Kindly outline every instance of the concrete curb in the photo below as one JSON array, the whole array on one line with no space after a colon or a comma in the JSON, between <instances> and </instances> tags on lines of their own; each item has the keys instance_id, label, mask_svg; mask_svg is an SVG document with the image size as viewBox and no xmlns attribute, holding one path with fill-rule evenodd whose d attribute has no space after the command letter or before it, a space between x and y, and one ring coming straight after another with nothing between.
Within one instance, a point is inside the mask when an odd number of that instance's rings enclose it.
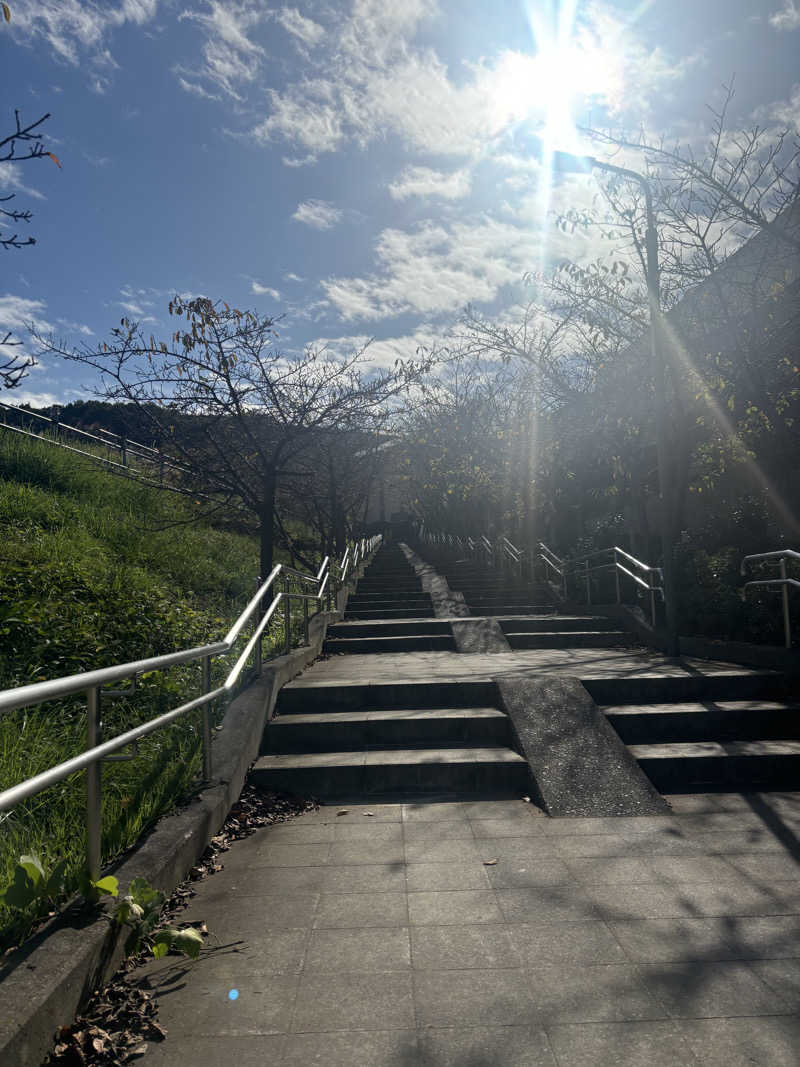
<instances>
[{"instance_id":1,"label":"concrete curb","mask_svg":"<svg viewBox=\"0 0 800 1067\"><path fill-rule=\"evenodd\" d=\"M339 620L348 592L342 589L337 598L337 612L316 614L309 622L309 645L267 663L259 678L230 704L213 747L214 782L181 812L163 817L129 857L112 869L123 893L133 878L142 877L168 895L184 878L221 826L241 791L249 766L257 758L265 724L273 713L279 690L319 655L329 623ZM4 962L0 982L3 1011L0 1021L0 1064L17 1067L39 1067L50 1048L57 1026L69 1024L94 990L113 973L123 959L122 938L104 917L88 917L73 906L60 915Z\"/></svg>"},{"instance_id":2,"label":"concrete curb","mask_svg":"<svg viewBox=\"0 0 800 1067\"><path fill-rule=\"evenodd\" d=\"M451 590L446 579L442 576L405 543L400 542L399 546L420 579L424 591L430 595L433 605L436 618L472 617L466 604L462 593Z\"/></svg>"}]
</instances>

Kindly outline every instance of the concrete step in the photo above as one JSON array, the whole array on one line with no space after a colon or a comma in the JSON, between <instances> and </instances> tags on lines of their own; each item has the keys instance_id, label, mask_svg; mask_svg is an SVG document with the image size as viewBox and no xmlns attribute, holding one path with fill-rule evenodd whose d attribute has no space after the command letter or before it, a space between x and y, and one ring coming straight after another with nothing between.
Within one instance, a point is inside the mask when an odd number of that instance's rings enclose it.
<instances>
[{"instance_id":1,"label":"concrete step","mask_svg":"<svg viewBox=\"0 0 800 1067\"><path fill-rule=\"evenodd\" d=\"M500 625L505 633L542 633L555 632L564 633L570 631L594 632L603 630L612 631L618 628L616 620L603 617L562 615L551 612L542 616L534 617L512 617L500 619Z\"/></svg>"},{"instance_id":2,"label":"concrete step","mask_svg":"<svg viewBox=\"0 0 800 1067\"><path fill-rule=\"evenodd\" d=\"M546 613L552 606L540 603L536 604L508 604L500 603L494 604L478 603L467 600L466 602L473 616L495 617L506 616L512 616L516 617L530 615L540 616Z\"/></svg>"},{"instance_id":3,"label":"concrete step","mask_svg":"<svg viewBox=\"0 0 800 1067\"><path fill-rule=\"evenodd\" d=\"M458 651L452 634L423 634L391 636L375 636L344 638L327 638L323 649L326 654L363 654L432 651Z\"/></svg>"},{"instance_id":4,"label":"concrete step","mask_svg":"<svg viewBox=\"0 0 800 1067\"><path fill-rule=\"evenodd\" d=\"M277 714L318 713L355 710L464 708L497 706L499 698L496 683L488 681L433 682L363 683L351 685L305 685L291 682L281 689L277 703Z\"/></svg>"},{"instance_id":5,"label":"concrete step","mask_svg":"<svg viewBox=\"0 0 800 1067\"><path fill-rule=\"evenodd\" d=\"M386 749L361 751L266 755L260 758L249 773L256 786L266 790L321 796L361 794L383 794L404 792L433 793L457 792L476 793L518 789L523 790L528 788L528 765L522 756L505 746Z\"/></svg>"},{"instance_id":6,"label":"concrete step","mask_svg":"<svg viewBox=\"0 0 800 1067\"><path fill-rule=\"evenodd\" d=\"M736 671L714 674L689 673L685 674L642 674L623 677L587 678L582 681L595 703L601 706L622 705L650 705L658 703L721 701L755 699L780 700L791 699L790 684L785 677L768 670L748 670L744 667L741 672Z\"/></svg>"},{"instance_id":7,"label":"concrete step","mask_svg":"<svg viewBox=\"0 0 800 1067\"><path fill-rule=\"evenodd\" d=\"M579 631L570 630L562 632L531 632L515 633L505 632L506 639L513 650L556 648L601 648L627 646L638 643L631 633L624 631L609 631L605 630L589 631Z\"/></svg>"},{"instance_id":8,"label":"concrete step","mask_svg":"<svg viewBox=\"0 0 800 1067\"><path fill-rule=\"evenodd\" d=\"M628 745L628 749L644 772L661 792L688 792L711 787L737 789L762 788L800 790L800 740L760 740L760 741L690 742L667 744Z\"/></svg>"},{"instance_id":9,"label":"concrete step","mask_svg":"<svg viewBox=\"0 0 800 1067\"><path fill-rule=\"evenodd\" d=\"M422 588L420 581L416 579L407 581L397 579L393 580L367 581L362 579L357 585L357 592L361 595L391 592L421 592Z\"/></svg>"},{"instance_id":10,"label":"concrete step","mask_svg":"<svg viewBox=\"0 0 800 1067\"><path fill-rule=\"evenodd\" d=\"M775 701L724 701L661 703L649 705L606 706L601 709L625 744L651 744L665 742L695 741L762 740L800 737L800 705Z\"/></svg>"},{"instance_id":11,"label":"concrete step","mask_svg":"<svg viewBox=\"0 0 800 1067\"><path fill-rule=\"evenodd\" d=\"M327 633L328 637L345 638L359 637L396 636L427 634L451 634L451 627L449 621L433 619L424 619L415 621L380 620L373 622L343 622L334 624L328 627Z\"/></svg>"},{"instance_id":12,"label":"concrete step","mask_svg":"<svg viewBox=\"0 0 800 1067\"><path fill-rule=\"evenodd\" d=\"M507 716L497 708L487 707L412 709L390 709L332 713L279 715L272 719L266 731L261 753L352 751L361 748L387 749L393 747L470 745L475 746L508 746L510 742L510 724Z\"/></svg>"},{"instance_id":13,"label":"concrete step","mask_svg":"<svg viewBox=\"0 0 800 1067\"><path fill-rule=\"evenodd\" d=\"M430 603L430 597L426 594L419 592L410 595L400 594L396 595L388 593L371 596L362 596L358 594L354 594L349 597L347 602L348 608L364 608L372 610L377 610L381 608L396 608L424 606Z\"/></svg>"},{"instance_id":14,"label":"concrete step","mask_svg":"<svg viewBox=\"0 0 800 1067\"><path fill-rule=\"evenodd\" d=\"M348 606L345 611L344 617L345 621L350 620L410 619L429 619L434 617L433 605L429 603L420 607L410 608L392 608L380 609L358 608L352 609Z\"/></svg>"}]
</instances>

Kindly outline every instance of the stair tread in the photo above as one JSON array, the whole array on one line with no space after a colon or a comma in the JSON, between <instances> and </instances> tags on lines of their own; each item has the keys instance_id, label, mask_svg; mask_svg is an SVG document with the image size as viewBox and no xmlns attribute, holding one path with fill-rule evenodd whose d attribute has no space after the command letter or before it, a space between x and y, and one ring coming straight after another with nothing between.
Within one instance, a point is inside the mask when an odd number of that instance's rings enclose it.
<instances>
[{"instance_id":1,"label":"stair tread","mask_svg":"<svg viewBox=\"0 0 800 1067\"><path fill-rule=\"evenodd\" d=\"M350 712L299 713L280 714L271 720L270 728L285 725L328 723L334 722L345 723L353 723L381 721L432 719L489 718L506 719L505 713L497 708L483 707L466 708L365 710Z\"/></svg>"},{"instance_id":2,"label":"stair tread","mask_svg":"<svg viewBox=\"0 0 800 1067\"><path fill-rule=\"evenodd\" d=\"M336 766L370 766L386 764L458 764L493 763L522 764L526 762L521 755L506 747L499 746L483 747L464 747L449 747L398 749L374 749L370 750L276 754L261 757L255 764L255 770L273 767L321 768Z\"/></svg>"},{"instance_id":3,"label":"stair tread","mask_svg":"<svg viewBox=\"0 0 800 1067\"><path fill-rule=\"evenodd\" d=\"M698 702L683 702L602 706L601 710L607 715L618 716L650 715L693 714L712 715L718 711L740 712L744 711L759 712L800 710L800 705L790 702L751 700L738 701L714 700L706 703Z\"/></svg>"},{"instance_id":4,"label":"stair tread","mask_svg":"<svg viewBox=\"0 0 800 1067\"><path fill-rule=\"evenodd\" d=\"M709 741L665 743L646 745L639 744L626 746L635 759L651 759L712 757L800 755L800 740L756 740L752 741L731 741L717 742Z\"/></svg>"}]
</instances>

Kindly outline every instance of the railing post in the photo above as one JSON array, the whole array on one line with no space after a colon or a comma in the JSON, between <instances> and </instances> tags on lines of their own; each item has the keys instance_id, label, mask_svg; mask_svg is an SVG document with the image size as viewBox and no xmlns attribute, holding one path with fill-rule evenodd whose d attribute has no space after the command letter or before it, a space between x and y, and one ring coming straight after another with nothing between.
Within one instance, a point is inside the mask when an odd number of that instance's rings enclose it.
<instances>
[{"instance_id":1,"label":"railing post","mask_svg":"<svg viewBox=\"0 0 800 1067\"><path fill-rule=\"evenodd\" d=\"M258 677L261 673L263 658L263 631L257 640L255 647L255 666ZM261 600L259 601L258 610L255 615L254 625L254 629L258 627L264 614L263 605L263 594ZM262 583L260 575L257 579L257 591Z\"/></svg>"},{"instance_id":2,"label":"railing post","mask_svg":"<svg viewBox=\"0 0 800 1067\"><path fill-rule=\"evenodd\" d=\"M304 596L303 603L303 613L304 635L304 645L309 646L309 626L308 605L308 601Z\"/></svg>"},{"instance_id":3,"label":"railing post","mask_svg":"<svg viewBox=\"0 0 800 1067\"><path fill-rule=\"evenodd\" d=\"M652 572L649 572L648 578L649 582L650 605L651 619L651 624L655 630L656 625L656 605L655 586L653 585L654 579Z\"/></svg>"},{"instance_id":4,"label":"railing post","mask_svg":"<svg viewBox=\"0 0 800 1067\"><path fill-rule=\"evenodd\" d=\"M616 597L616 603L621 605L620 573L619 575L618 562L616 548L614 548L613 551L614 571L615 575Z\"/></svg>"},{"instance_id":5,"label":"railing post","mask_svg":"<svg viewBox=\"0 0 800 1067\"><path fill-rule=\"evenodd\" d=\"M203 778L206 782L211 780L212 774L212 757L211 746L212 742L211 719L211 704L205 704L203 708ZM204 656L202 662L202 685L203 693L207 695L211 690L211 656Z\"/></svg>"},{"instance_id":6,"label":"railing post","mask_svg":"<svg viewBox=\"0 0 800 1067\"><path fill-rule=\"evenodd\" d=\"M96 882L100 877L102 828L101 763L97 760L86 768L87 807L86 812L86 866L89 879ZM100 698L100 688L96 686L87 690L87 749L93 748L101 743Z\"/></svg>"},{"instance_id":7,"label":"railing post","mask_svg":"<svg viewBox=\"0 0 800 1067\"><path fill-rule=\"evenodd\" d=\"M289 593L289 576L285 574L284 579L284 652L288 656L291 646L291 599Z\"/></svg>"},{"instance_id":8,"label":"railing post","mask_svg":"<svg viewBox=\"0 0 800 1067\"><path fill-rule=\"evenodd\" d=\"M786 649L790 649L792 645L791 632L791 625L789 609L789 589L786 581L787 575L786 558L780 558L780 573L783 583L781 588L782 594L782 606L784 630L784 640Z\"/></svg>"}]
</instances>

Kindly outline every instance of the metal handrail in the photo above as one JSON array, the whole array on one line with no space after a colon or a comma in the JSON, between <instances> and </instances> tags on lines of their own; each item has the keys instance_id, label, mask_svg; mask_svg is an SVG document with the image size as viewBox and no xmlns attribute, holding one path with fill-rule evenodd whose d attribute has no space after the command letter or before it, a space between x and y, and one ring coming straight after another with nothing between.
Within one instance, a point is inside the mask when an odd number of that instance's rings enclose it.
<instances>
[{"instance_id":1,"label":"metal handrail","mask_svg":"<svg viewBox=\"0 0 800 1067\"><path fill-rule=\"evenodd\" d=\"M745 576L748 564L756 562L778 563L780 570L780 576L772 579L752 580L745 583L741 590L742 599L746 599L747 588L765 586L773 588L780 587L781 595L784 636L784 644L787 649L792 647L791 623L788 594L791 587L800 588L800 581L788 577L786 566L787 560L800 561L800 552L788 549L748 555L743 558L740 567L741 576Z\"/></svg>"},{"instance_id":2,"label":"metal handrail","mask_svg":"<svg viewBox=\"0 0 800 1067\"><path fill-rule=\"evenodd\" d=\"M308 601L331 600L332 579L329 557L325 557L315 577L281 564L276 565L240 614L222 641L163 655L10 689L0 693L0 714L79 692L86 693L87 719L87 748L83 753L34 776L0 793L0 811L5 811L83 769L87 770L86 864L90 879L99 878L101 858L101 760L194 710L203 708L203 777L208 781L212 776L210 707L215 700L231 691L254 650L256 671L261 671L263 633L280 605L284 603L284 654L291 648L291 601L295 599L303 602L304 638L308 642ZM203 663L203 694L106 742L100 740L100 702L103 686L115 681L197 660ZM280 576L283 585L257 623L249 640L221 686L211 688L211 657L229 653L249 621L260 609L264 596ZM379 546L382 536L359 541L354 551L364 559ZM292 578L316 585L316 592L311 594L293 592L289 587Z\"/></svg>"},{"instance_id":3,"label":"metal handrail","mask_svg":"<svg viewBox=\"0 0 800 1067\"><path fill-rule=\"evenodd\" d=\"M612 546L569 559L563 563L565 586L567 574L571 572L585 582L586 605L591 605L591 575L603 570L614 570L617 603L622 604L622 594L619 575L623 574L648 593L650 602L651 626L656 627L656 598L660 597L664 603L663 573L661 568L646 564L618 546ZM590 561L609 554L613 555L610 561L590 566ZM620 557L637 569L641 574L635 572L620 562Z\"/></svg>"}]
</instances>

